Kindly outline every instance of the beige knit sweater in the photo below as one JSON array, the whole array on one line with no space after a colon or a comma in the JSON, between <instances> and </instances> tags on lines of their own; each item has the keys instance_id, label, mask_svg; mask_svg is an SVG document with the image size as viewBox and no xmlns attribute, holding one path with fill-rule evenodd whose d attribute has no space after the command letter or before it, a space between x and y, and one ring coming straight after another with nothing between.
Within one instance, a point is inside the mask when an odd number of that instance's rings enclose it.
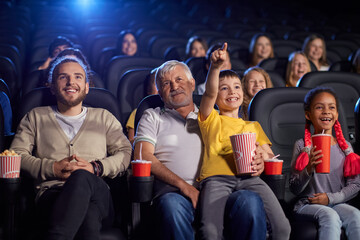
<instances>
[{"instance_id":1,"label":"beige knit sweater","mask_svg":"<svg viewBox=\"0 0 360 240\"><path fill-rule=\"evenodd\" d=\"M130 143L124 134L120 123L111 113L104 109L96 108L89 108L84 122L79 131L71 142L61 128L56 119L51 106L35 108L25 115L18 127L16 134L10 148L22 156L21 165L21 170L27 172L36 179L40 190L39 195L48 188L55 185L61 185L64 183L54 177L53 166L54 161L59 161L74 154L89 161L100 160L103 165L103 176L113 178L122 172L126 171L129 165L132 149Z\"/></svg>"}]
</instances>

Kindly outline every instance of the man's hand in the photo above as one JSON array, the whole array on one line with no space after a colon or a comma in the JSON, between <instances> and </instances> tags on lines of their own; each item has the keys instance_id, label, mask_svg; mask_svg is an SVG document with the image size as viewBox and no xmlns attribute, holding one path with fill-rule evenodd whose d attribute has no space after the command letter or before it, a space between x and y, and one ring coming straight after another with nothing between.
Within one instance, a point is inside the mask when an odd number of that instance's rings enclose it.
<instances>
[{"instance_id":1,"label":"man's hand","mask_svg":"<svg viewBox=\"0 0 360 240\"><path fill-rule=\"evenodd\" d=\"M257 172L255 173L254 173L250 176L260 176L261 174L264 170L264 160L269 158L268 153L260 146L258 142L256 142L256 146L255 155L252 162L251 162L253 170Z\"/></svg>"},{"instance_id":2,"label":"man's hand","mask_svg":"<svg viewBox=\"0 0 360 240\"><path fill-rule=\"evenodd\" d=\"M75 155L73 155L59 161L55 161L53 165L53 170L55 177L59 178L63 180L67 179L71 174L71 172L67 170L68 166L70 163L75 157Z\"/></svg>"},{"instance_id":3,"label":"man's hand","mask_svg":"<svg viewBox=\"0 0 360 240\"><path fill-rule=\"evenodd\" d=\"M312 195L315 197L309 197L308 199L311 204L318 204L327 206L329 203L329 199L326 193L316 193Z\"/></svg>"},{"instance_id":4,"label":"man's hand","mask_svg":"<svg viewBox=\"0 0 360 240\"><path fill-rule=\"evenodd\" d=\"M59 178L62 180L66 180L71 174L73 172L77 170L82 169L86 170L92 173L94 173L93 167L91 163L79 157L74 154L75 155L70 156L59 161L55 161L53 167L53 169L55 177ZM72 160L76 160L76 162L71 162Z\"/></svg>"},{"instance_id":5,"label":"man's hand","mask_svg":"<svg viewBox=\"0 0 360 240\"><path fill-rule=\"evenodd\" d=\"M221 67L227 58L228 57L227 52L227 43L224 43L221 49L218 49L213 52L211 56L211 66L217 68L221 68Z\"/></svg>"},{"instance_id":6,"label":"man's hand","mask_svg":"<svg viewBox=\"0 0 360 240\"><path fill-rule=\"evenodd\" d=\"M66 166L65 170L71 172L71 173L77 170L81 169L91 172L89 173L94 173L94 169L91 163L75 155L73 155L76 162L71 162Z\"/></svg>"},{"instance_id":7,"label":"man's hand","mask_svg":"<svg viewBox=\"0 0 360 240\"><path fill-rule=\"evenodd\" d=\"M189 197L192 203L194 208L196 208L198 200L199 195L199 191L193 186L185 182L184 183L181 187L180 190L185 196Z\"/></svg>"}]
</instances>

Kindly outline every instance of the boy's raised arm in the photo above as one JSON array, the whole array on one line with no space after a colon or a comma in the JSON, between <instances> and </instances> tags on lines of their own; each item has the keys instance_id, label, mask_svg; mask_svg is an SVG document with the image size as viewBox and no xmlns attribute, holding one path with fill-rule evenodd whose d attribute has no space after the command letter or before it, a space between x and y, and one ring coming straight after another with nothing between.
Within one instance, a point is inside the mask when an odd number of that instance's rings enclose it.
<instances>
[{"instance_id":1,"label":"boy's raised arm","mask_svg":"<svg viewBox=\"0 0 360 240\"><path fill-rule=\"evenodd\" d=\"M211 62L207 76L205 88L205 91L202 97L200 105L200 120L203 121L207 119L211 112L214 107L218 93L219 83L219 76L221 68L227 57L227 43L224 43L221 49L218 49L213 52L211 56Z\"/></svg>"}]
</instances>

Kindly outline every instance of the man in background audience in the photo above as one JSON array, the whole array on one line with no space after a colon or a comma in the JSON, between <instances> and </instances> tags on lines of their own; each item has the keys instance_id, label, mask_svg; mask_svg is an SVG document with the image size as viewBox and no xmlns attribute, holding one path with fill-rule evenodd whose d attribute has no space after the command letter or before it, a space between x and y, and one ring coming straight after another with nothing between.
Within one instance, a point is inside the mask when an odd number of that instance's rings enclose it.
<instances>
[{"instance_id":1,"label":"man in background audience","mask_svg":"<svg viewBox=\"0 0 360 240\"><path fill-rule=\"evenodd\" d=\"M73 48L74 46L74 44L67 38L62 36L58 36L50 43L49 48L49 55L48 57L42 65L38 67L38 70L46 70L49 66L50 62L62 51L68 48Z\"/></svg>"}]
</instances>

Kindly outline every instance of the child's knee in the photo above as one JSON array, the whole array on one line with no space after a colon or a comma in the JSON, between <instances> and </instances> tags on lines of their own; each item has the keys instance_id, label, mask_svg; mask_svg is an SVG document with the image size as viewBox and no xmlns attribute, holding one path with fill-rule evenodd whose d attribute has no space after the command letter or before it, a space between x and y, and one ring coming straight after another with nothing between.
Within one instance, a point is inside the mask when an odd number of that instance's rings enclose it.
<instances>
[{"instance_id":1,"label":"child's knee","mask_svg":"<svg viewBox=\"0 0 360 240\"><path fill-rule=\"evenodd\" d=\"M330 208L322 208L324 209L320 209L317 215L318 215L319 219L319 224L322 226L329 226L341 228L342 224L340 217L336 211Z\"/></svg>"},{"instance_id":2,"label":"child's knee","mask_svg":"<svg viewBox=\"0 0 360 240\"><path fill-rule=\"evenodd\" d=\"M360 225L360 211L358 210L354 210L356 211L351 211L348 215L347 217L348 221L348 225L359 227Z\"/></svg>"}]
</instances>

